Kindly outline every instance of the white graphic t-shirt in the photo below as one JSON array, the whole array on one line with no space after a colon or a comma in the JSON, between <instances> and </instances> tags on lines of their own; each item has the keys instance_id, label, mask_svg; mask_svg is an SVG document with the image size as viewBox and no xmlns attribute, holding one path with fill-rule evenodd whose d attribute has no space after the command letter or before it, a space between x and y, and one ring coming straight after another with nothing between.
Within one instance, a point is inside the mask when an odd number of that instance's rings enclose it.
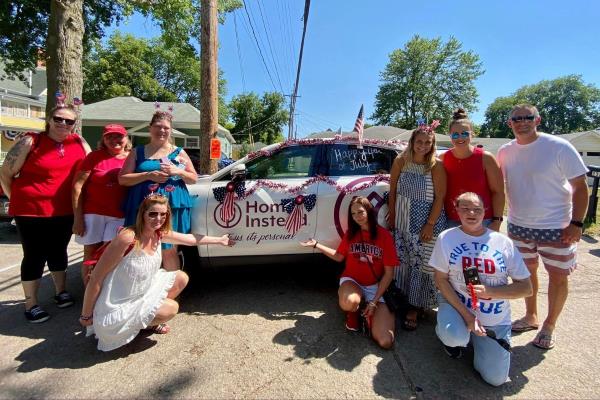
<instances>
[{"instance_id":1,"label":"white graphic t-shirt","mask_svg":"<svg viewBox=\"0 0 600 400\"><path fill-rule=\"evenodd\" d=\"M505 285L509 283L509 277L516 280L522 280L528 278L530 274L519 252L514 246L512 241L504 235L489 229L482 236L472 236L465 233L458 227L443 231L439 236L429 261L430 265L437 270L449 274L449 281L460 299L471 311L471 297L464 280L463 269L472 266L477 267L479 278L482 284L492 287ZM481 323L485 326L510 325L511 321L510 304L507 299L493 298L495 299L478 299L479 306L475 314Z\"/></svg>"}]
</instances>

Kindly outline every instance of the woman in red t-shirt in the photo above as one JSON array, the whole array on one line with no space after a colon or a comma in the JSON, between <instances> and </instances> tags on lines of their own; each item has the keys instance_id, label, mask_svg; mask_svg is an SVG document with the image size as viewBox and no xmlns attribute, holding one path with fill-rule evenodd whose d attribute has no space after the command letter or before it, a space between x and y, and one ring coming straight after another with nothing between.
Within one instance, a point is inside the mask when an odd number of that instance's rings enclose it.
<instances>
[{"instance_id":1,"label":"woman in red t-shirt","mask_svg":"<svg viewBox=\"0 0 600 400\"><path fill-rule=\"evenodd\" d=\"M336 251L313 239L299 243L303 246L316 248L330 258L338 262L345 260L345 268L340 279L340 287L338 293L340 306L346 313L346 329L353 331L357 331L359 327L359 308L363 297L367 303L362 315L368 320L373 339L383 348L388 349L392 347L394 342L395 316L387 307L382 296L393 279L394 269L398 264L397 256L393 239L389 232L378 225L373 207L367 198L358 196L351 200L348 210L348 229Z\"/></svg>"},{"instance_id":2,"label":"woman in red t-shirt","mask_svg":"<svg viewBox=\"0 0 600 400\"><path fill-rule=\"evenodd\" d=\"M78 165L90 150L88 145L81 136L73 132L77 118L77 112L73 106L61 103L49 112L45 131L38 134L32 133L23 136L9 151L0 171L0 178L3 189L10 200L9 212L15 219L23 250L23 259L21 265L21 280L25 296L25 316L32 323L45 322L50 315L38 305L37 293L44 266L47 262L57 292L54 301L60 309L74 304L72 296L65 290L66 272L68 261L67 246L70 240L73 222L73 210L71 202L71 185Z\"/></svg>"},{"instance_id":3,"label":"woman in red t-shirt","mask_svg":"<svg viewBox=\"0 0 600 400\"><path fill-rule=\"evenodd\" d=\"M107 242L113 239L124 222L124 213L123 208L128 189L118 183L118 174L131 148L126 129L122 125L110 124L104 127L99 149L89 153L80 165L73 184L72 198L74 213L73 233L77 235L75 239L77 243L84 245L84 261L87 261L103 242ZM85 286L89 278L88 266L82 264L82 278Z\"/></svg>"},{"instance_id":4,"label":"woman in red t-shirt","mask_svg":"<svg viewBox=\"0 0 600 400\"><path fill-rule=\"evenodd\" d=\"M459 195L468 192L473 192L479 195L483 200L485 209L484 224L493 230L498 231L503 220L503 213L505 201L504 184L501 170L497 161L492 154L478 147L471 145L473 134L473 126L464 109L460 108L454 112L449 128L449 134L454 147L440 156L447 174L447 188L444 202L448 220L448 227L460 226L460 220L454 202Z\"/></svg>"}]
</instances>

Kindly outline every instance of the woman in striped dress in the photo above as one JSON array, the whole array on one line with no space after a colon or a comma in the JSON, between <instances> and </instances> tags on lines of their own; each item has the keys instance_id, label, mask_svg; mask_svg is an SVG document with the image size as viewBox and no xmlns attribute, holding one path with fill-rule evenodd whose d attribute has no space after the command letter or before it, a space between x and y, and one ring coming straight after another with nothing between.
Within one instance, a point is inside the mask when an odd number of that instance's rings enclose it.
<instances>
[{"instance_id":1,"label":"woman in striped dress","mask_svg":"<svg viewBox=\"0 0 600 400\"><path fill-rule=\"evenodd\" d=\"M446 221L443 205L446 188L446 176L443 166L436 157L435 134L434 129L439 124L435 121L430 125L422 124L413 131L407 149L396 158L392 167L390 179L389 208L390 212L388 222L394 234L400 265L396 272L396 279L400 288L407 297L410 305L402 325L405 330L414 330L417 326L417 318L421 311L431 309L437 306L435 284L433 278L433 270L428 263L436 238L445 227Z\"/></svg>"}]
</instances>

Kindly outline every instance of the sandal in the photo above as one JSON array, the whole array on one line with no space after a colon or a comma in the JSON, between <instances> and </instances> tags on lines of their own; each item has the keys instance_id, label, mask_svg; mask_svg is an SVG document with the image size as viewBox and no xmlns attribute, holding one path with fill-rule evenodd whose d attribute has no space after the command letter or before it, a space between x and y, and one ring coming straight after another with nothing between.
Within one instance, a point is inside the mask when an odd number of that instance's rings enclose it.
<instances>
[{"instance_id":1,"label":"sandal","mask_svg":"<svg viewBox=\"0 0 600 400\"><path fill-rule=\"evenodd\" d=\"M512 322L511 329L513 332L517 332L520 333L539 329L539 325L534 325L527 323L524 316L523 318L516 320Z\"/></svg>"},{"instance_id":2,"label":"sandal","mask_svg":"<svg viewBox=\"0 0 600 400\"><path fill-rule=\"evenodd\" d=\"M541 330L536 336L532 342L533 345L539 348L546 350L552 349L555 345L555 340L552 332Z\"/></svg>"},{"instance_id":3,"label":"sandal","mask_svg":"<svg viewBox=\"0 0 600 400\"><path fill-rule=\"evenodd\" d=\"M418 314L417 310L410 310L412 311L408 311L406 316L402 323L402 328L407 331L413 331L417 329L418 325L417 318L418 320ZM408 314L411 314L414 313L414 317L413 318L409 318Z\"/></svg>"},{"instance_id":4,"label":"sandal","mask_svg":"<svg viewBox=\"0 0 600 400\"><path fill-rule=\"evenodd\" d=\"M166 323L161 323L161 324L150 326L149 326L143 330L146 331L150 332L154 334L165 334L169 333L171 329L169 325Z\"/></svg>"}]
</instances>

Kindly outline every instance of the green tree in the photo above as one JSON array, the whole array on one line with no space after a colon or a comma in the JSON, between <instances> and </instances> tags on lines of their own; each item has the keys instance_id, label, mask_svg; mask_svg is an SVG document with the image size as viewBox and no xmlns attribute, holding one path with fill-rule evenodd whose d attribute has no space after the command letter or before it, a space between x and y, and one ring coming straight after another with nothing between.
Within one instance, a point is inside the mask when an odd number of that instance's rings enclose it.
<instances>
[{"instance_id":1,"label":"green tree","mask_svg":"<svg viewBox=\"0 0 600 400\"><path fill-rule=\"evenodd\" d=\"M104 46L98 43L92 52L88 53L84 61L84 69L85 77L83 95L87 102L90 103L118 96L134 96L146 101L188 102L199 109L200 65L200 60L196 50L188 43L182 43L168 47L163 37L149 40L115 32ZM227 122L228 110L224 98L226 86L225 79L219 79L219 123Z\"/></svg>"},{"instance_id":2,"label":"green tree","mask_svg":"<svg viewBox=\"0 0 600 400\"><path fill-rule=\"evenodd\" d=\"M376 96L375 111L371 118L377 125L390 125L412 130L416 125L418 118L439 119L445 127L452 116L452 111L459 106L471 111L476 110L477 92L474 82L484 71L478 55L470 51L463 51L461 43L452 37L444 44L440 38L428 39L416 35L401 49L394 50L389 57L389 61L381 75L381 84Z\"/></svg>"},{"instance_id":3,"label":"green tree","mask_svg":"<svg viewBox=\"0 0 600 400\"><path fill-rule=\"evenodd\" d=\"M487 109L485 115L485 121L482 127L482 134L494 137L513 137L512 132L506 123L509 117L510 111L514 105L521 103L527 103L535 105L538 109L542 118L539 130L545 132L555 134L562 134L593 129L600 126L600 89L592 84L586 84L580 75L569 75L552 80L544 80L539 83L522 87L510 96L497 98Z\"/></svg>"},{"instance_id":4,"label":"green tree","mask_svg":"<svg viewBox=\"0 0 600 400\"><path fill-rule=\"evenodd\" d=\"M246 94L240 94L232 99L229 105L232 119L234 125L230 133L243 142L249 142L249 134L254 142L262 142L268 144L275 143L283 140L283 135L282 128L288 122L289 114L285 107L285 100L282 94L274 92L265 92L261 98L255 93L251 92Z\"/></svg>"}]
</instances>

